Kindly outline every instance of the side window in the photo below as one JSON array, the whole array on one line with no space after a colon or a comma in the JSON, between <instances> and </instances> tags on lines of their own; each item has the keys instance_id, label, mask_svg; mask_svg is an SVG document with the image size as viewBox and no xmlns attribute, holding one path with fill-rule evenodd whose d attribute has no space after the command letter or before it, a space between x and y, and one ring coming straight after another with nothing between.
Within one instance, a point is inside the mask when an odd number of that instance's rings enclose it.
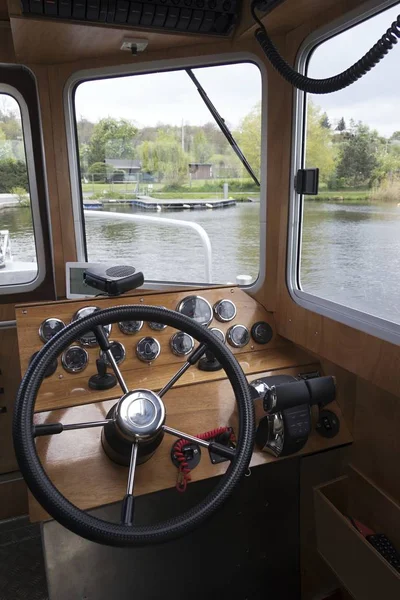
<instances>
[{"instance_id":1,"label":"side window","mask_svg":"<svg viewBox=\"0 0 400 600\"><path fill-rule=\"evenodd\" d=\"M28 121L28 114L26 110L23 118L21 107L24 102L17 92L0 84L0 295L26 288L28 284L32 284L38 278L38 252L37 245L40 239L39 220L34 218L35 203L37 203L36 194L32 194L32 183L29 176L27 161L27 144L26 135L30 136L29 122L24 121L24 117Z\"/></svg>"},{"instance_id":2,"label":"side window","mask_svg":"<svg viewBox=\"0 0 400 600\"><path fill-rule=\"evenodd\" d=\"M81 202L84 210L86 256L80 256L92 262L127 262L142 270L147 280L198 283L233 283L239 275L249 285L257 279L260 266L260 199L261 157L261 76L258 67L251 62L225 65L168 71L94 79L78 83L75 92L75 112L79 158ZM247 170L218 126L190 74L194 75L205 93L225 122L245 157L254 176ZM212 254L205 248L204 233L208 236Z\"/></svg>"},{"instance_id":3,"label":"side window","mask_svg":"<svg viewBox=\"0 0 400 600\"><path fill-rule=\"evenodd\" d=\"M297 268L297 282L299 290L318 299L358 311L364 315L380 318L400 325L400 114L398 108L400 81L397 75L399 54L396 50L361 80L341 92L324 96L307 96L306 101L306 120L304 158L307 167L320 167L320 191L317 197L304 197L302 205L302 226ZM318 45L308 59L308 76L321 78L345 69L356 60L376 41L377 33L387 28L387 24L397 18L398 6L387 10Z\"/></svg>"}]
</instances>

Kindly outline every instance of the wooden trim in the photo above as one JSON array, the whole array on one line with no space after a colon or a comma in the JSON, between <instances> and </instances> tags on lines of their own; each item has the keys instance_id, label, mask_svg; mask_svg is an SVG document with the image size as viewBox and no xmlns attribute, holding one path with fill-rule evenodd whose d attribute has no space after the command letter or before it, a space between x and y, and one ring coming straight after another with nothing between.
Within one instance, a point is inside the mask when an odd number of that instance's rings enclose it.
<instances>
[{"instance_id":1,"label":"wooden trim","mask_svg":"<svg viewBox=\"0 0 400 600\"><path fill-rule=\"evenodd\" d=\"M15 472L4 475L0 475L0 496L1 500L0 505L0 520L7 519L28 514L28 504L27 487L22 477L19 472Z\"/></svg>"}]
</instances>

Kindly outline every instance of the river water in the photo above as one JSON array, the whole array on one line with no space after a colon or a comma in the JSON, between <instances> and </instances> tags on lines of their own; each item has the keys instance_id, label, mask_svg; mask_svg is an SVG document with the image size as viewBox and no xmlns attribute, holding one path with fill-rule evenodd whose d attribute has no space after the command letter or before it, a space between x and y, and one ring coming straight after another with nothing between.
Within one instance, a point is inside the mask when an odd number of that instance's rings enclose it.
<instances>
[{"instance_id":1,"label":"river water","mask_svg":"<svg viewBox=\"0 0 400 600\"><path fill-rule=\"evenodd\" d=\"M300 278L303 290L362 311L400 323L400 207L383 205L351 205L305 201ZM204 282L204 251L199 239L189 230L118 221L110 216L109 222L87 218L86 231L88 259L93 262L128 262L144 272L146 279L199 282ZM259 204L246 204L218 210L187 210L157 213L162 218L195 221L207 231L212 245L213 259L213 282L234 282L238 274L245 274L257 279L259 267ZM24 207L0 210L0 229L10 229L14 260L34 260L35 255L30 211ZM133 212L130 207L114 206L112 211Z\"/></svg>"}]
</instances>

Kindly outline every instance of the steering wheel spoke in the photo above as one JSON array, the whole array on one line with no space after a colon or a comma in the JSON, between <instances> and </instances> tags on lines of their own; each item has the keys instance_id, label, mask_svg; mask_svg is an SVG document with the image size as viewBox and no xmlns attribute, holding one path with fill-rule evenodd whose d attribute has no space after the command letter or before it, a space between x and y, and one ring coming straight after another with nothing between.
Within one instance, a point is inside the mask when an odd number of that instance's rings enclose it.
<instances>
[{"instance_id":1,"label":"steering wheel spoke","mask_svg":"<svg viewBox=\"0 0 400 600\"><path fill-rule=\"evenodd\" d=\"M160 398L164 396L166 392L170 390L173 386L188 369L192 366L196 364L199 360L205 353L207 349L207 345L203 343L198 346L191 354L186 361L182 366L166 385L162 388L158 394Z\"/></svg>"},{"instance_id":2,"label":"steering wheel spoke","mask_svg":"<svg viewBox=\"0 0 400 600\"><path fill-rule=\"evenodd\" d=\"M72 424L53 423L34 425L33 430L33 436L36 437L59 434L64 431L73 430L93 428L98 427L102 427L108 424L112 419L105 419L107 420L87 422Z\"/></svg>"},{"instance_id":3,"label":"steering wheel spoke","mask_svg":"<svg viewBox=\"0 0 400 600\"><path fill-rule=\"evenodd\" d=\"M131 526L133 525L135 504L135 499L133 495L135 474L136 466L137 462L138 446L137 442L132 444L128 477L127 488L126 494L124 498L122 503L121 518L121 525Z\"/></svg>"}]
</instances>

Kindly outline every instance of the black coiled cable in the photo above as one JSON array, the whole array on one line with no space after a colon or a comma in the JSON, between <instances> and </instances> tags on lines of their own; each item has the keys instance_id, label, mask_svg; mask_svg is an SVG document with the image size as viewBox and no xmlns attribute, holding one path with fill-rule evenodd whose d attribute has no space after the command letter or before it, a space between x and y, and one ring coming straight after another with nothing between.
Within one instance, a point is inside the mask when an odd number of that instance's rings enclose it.
<instances>
[{"instance_id":1,"label":"black coiled cable","mask_svg":"<svg viewBox=\"0 0 400 600\"><path fill-rule=\"evenodd\" d=\"M349 86L362 77L380 62L397 43L400 38L400 14L387 31L373 47L358 61L352 66L338 75L324 79L314 79L303 75L292 68L279 53L269 36L263 24L256 14L257 0L253 0L251 7L251 11L253 17L260 27L255 33L256 38L260 44L265 54L273 66L290 84L303 91L314 94L326 94L336 92Z\"/></svg>"}]
</instances>

